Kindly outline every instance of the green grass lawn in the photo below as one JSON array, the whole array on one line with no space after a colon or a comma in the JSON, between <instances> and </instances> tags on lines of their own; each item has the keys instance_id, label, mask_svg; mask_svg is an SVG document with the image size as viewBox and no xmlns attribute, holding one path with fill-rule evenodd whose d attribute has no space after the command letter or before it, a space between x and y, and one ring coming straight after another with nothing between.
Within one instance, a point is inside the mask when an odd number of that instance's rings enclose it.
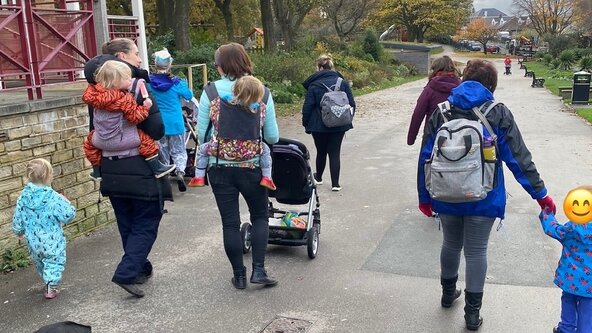
<instances>
[{"instance_id":1,"label":"green grass lawn","mask_svg":"<svg viewBox=\"0 0 592 333\"><path fill-rule=\"evenodd\" d=\"M560 96L558 87L573 87L573 73L576 71L558 70L552 69L541 62L533 61L528 62L524 63L529 71L533 71L537 78L544 78L545 80L544 86L555 95ZM581 117L592 123L592 108L578 108L574 111ZM566 104L571 102L571 100L563 100ZM518 72L523 75L523 69Z\"/></svg>"}]
</instances>

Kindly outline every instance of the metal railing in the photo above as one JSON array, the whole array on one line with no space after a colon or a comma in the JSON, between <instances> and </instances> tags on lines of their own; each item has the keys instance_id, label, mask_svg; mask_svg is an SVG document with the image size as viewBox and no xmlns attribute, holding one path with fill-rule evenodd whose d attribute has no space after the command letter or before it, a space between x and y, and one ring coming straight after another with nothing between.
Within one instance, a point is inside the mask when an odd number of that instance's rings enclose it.
<instances>
[{"instance_id":1,"label":"metal railing","mask_svg":"<svg viewBox=\"0 0 592 333\"><path fill-rule=\"evenodd\" d=\"M84 64L96 54L95 35L93 17L93 0L64 0L50 1L12 0L0 5L0 90L21 90L26 89L29 100L42 98L42 86L75 81L81 78Z\"/></svg>"}]
</instances>

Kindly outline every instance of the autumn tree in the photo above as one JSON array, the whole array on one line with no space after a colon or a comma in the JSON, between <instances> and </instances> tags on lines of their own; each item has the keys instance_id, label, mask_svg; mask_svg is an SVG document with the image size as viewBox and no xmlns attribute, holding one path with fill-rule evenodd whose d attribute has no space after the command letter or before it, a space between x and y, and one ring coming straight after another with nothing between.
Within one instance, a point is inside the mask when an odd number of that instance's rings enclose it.
<instances>
[{"instance_id":1,"label":"autumn tree","mask_svg":"<svg viewBox=\"0 0 592 333\"><path fill-rule=\"evenodd\" d=\"M232 41L234 37L234 28L232 11L230 6L231 4L231 0L214 0L216 6L222 14L226 27L226 37L228 41Z\"/></svg>"},{"instance_id":2,"label":"autumn tree","mask_svg":"<svg viewBox=\"0 0 592 333\"><path fill-rule=\"evenodd\" d=\"M479 18L470 22L466 27L466 31L461 35L465 39L473 40L477 41L482 44L484 53L487 54L486 47L487 43L495 38L497 33L497 28L486 22L484 18Z\"/></svg>"},{"instance_id":3,"label":"autumn tree","mask_svg":"<svg viewBox=\"0 0 592 333\"><path fill-rule=\"evenodd\" d=\"M271 0L260 0L260 6L262 27L264 32L264 48L266 52L271 52L275 50L276 44L275 39L274 26L273 13L271 5Z\"/></svg>"},{"instance_id":4,"label":"autumn tree","mask_svg":"<svg viewBox=\"0 0 592 333\"><path fill-rule=\"evenodd\" d=\"M341 40L355 30L363 19L367 16L369 9L378 2L375 0L325 0L321 6L321 8L326 15L331 21L336 32Z\"/></svg>"},{"instance_id":5,"label":"autumn tree","mask_svg":"<svg viewBox=\"0 0 592 333\"><path fill-rule=\"evenodd\" d=\"M310 12L318 0L273 0L273 7L276 19L281 30L286 49L291 50L294 46L294 40L305 16Z\"/></svg>"},{"instance_id":6,"label":"autumn tree","mask_svg":"<svg viewBox=\"0 0 592 333\"><path fill-rule=\"evenodd\" d=\"M580 31L591 33L592 31L592 2L589 0L576 0L574 6L574 20L575 24Z\"/></svg>"},{"instance_id":7,"label":"autumn tree","mask_svg":"<svg viewBox=\"0 0 592 333\"><path fill-rule=\"evenodd\" d=\"M454 33L462 24L469 15L472 7L472 0L382 0L378 11L376 20L386 27L394 24L399 27L406 27L410 39L419 42L423 42L424 36L429 30L450 34Z\"/></svg>"},{"instance_id":8,"label":"autumn tree","mask_svg":"<svg viewBox=\"0 0 592 333\"><path fill-rule=\"evenodd\" d=\"M528 15L536 32L541 36L546 34L557 35L562 33L573 24L574 8L574 3L578 0L513 0L513 6L517 9L519 14ZM590 0L581 0L585 2Z\"/></svg>"}]
</instances>

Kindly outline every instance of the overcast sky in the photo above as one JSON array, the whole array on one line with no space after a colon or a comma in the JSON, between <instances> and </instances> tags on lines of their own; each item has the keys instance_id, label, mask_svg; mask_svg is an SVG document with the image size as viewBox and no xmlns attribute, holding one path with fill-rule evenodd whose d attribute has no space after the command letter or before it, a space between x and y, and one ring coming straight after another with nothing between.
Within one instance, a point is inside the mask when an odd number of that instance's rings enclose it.
<instances>
[{"instance_id":1,"label":"overcast sky","mask_svg":"<svg viewBox=\"0 0 592 333\"><path fill-rule=\"evenodd\" d=\"M512 6L512 0L474 0L473 3L475 10L477 11L483 8L495 8L503 12L508 15L512 15L511 4Z\"/></svg>"}]
</instances>

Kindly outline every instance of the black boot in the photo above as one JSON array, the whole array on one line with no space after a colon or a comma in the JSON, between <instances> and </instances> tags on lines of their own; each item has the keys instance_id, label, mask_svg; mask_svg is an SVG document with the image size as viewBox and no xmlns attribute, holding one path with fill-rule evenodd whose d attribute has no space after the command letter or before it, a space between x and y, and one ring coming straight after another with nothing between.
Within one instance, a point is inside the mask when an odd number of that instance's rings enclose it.
<instances>
[{"instance_id":1,"label":"black boot","mask_svg":"<svg viewBox=\"0 0 592 333\"><path fill-rule=\"evenodd\" d=\"M236 289L245 289L246 287L246 267L243 266L242 270L234 271L234 276L231 280L231 281L233 285Z\"/></svg>"},{"instance_id":2,"label":"black boot","mask_svg":"<svg viewBox=\"0 0 592 333\"><path fill-rule=\"evenodd\" d=\"M465 313L465 317L466 327L469 330L475 331L479 329L483 321L479 314L481 308L482 302L483 292L477 293L467 292L465 289L465 302L466 304L464 309Z\"/></svg>"},{"instance_id":3,"label":"black boot","mask_svg":"<svg viewBox=\"0 0 592 333\"><path fill-rule=\"evenodd\" d=\"M253 264L253 268L252 275L250 281L250 282L256 284L262 284L266 286L273 286L277 284L277 281L272 278L268 277L266 271L264 267L264 264L254 263Z\"/></svg>"},{"instance_id":4,"label":"black boot","mask_svg":"<svg viewBox=\"0 0 592 333\"><path fill-rule=\"evenodd\" d=\"M447 279L441 278L442 291L441 306L447 308L451 307L452 303L458 298L459 298L461 294L461 290L456 288L456 283L459 275L455 276L455 277Z\"/></svg>"},{"instance_id":5,"label":"black boot","mask_svg":"<svg viewBox=\"0 0 592 333\"><path fill-rule=\"evenodd\" d=\"M91 174L89 175L93 178L98 181L101 181L102 179L101 174L101 170L100 166L92 166L93 170Z\"/></svg>"}]
</instances>

